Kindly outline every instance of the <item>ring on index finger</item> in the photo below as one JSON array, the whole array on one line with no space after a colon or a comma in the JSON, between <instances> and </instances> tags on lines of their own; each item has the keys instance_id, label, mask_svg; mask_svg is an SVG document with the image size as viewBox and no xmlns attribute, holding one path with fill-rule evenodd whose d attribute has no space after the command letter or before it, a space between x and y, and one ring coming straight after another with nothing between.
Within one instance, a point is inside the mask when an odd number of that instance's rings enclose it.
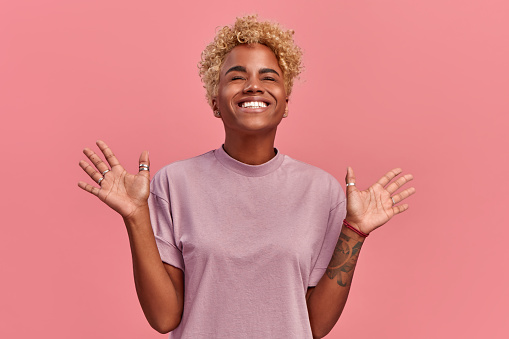
<instances>
[{"instance_id":1,"label":"ring on index finger","mask_svg":"<svg viewBox=\"0 0 509 339\"><path fill-rule=\"evenodd\" d=\"M347 183L346 185L347 187L350 186L355 186L355 183Z\"/></svg>"},{"instance_id":2,"label":"ring on index finger","mask_svg":"<svg viewBox=\"0 0 509 339\"><path fill-rule=\"evenodd\" d=\"M392 198L391 196L391 199L393 203L394 206L396 203L393 196Z\"/></svg>"},{"instance_id":3,"label":"ring on index finger","mask_svg":"<svg viewBox=\"0 0 509 339\"><path fill-rule=\"evenodd\" d=\"M107 172L111 171L108 169L102 172L103 177Z\"/></svg>"},{"instance_id":4,"label":"ring on index finger","mask_svg":"<svg viewBox=\"0 0 509 339\"><path fill-rule=\"evenodd\" d=\"M149 171L149 166L145 164L139 164L139 171Z\"/></svg>"}]
</instances>

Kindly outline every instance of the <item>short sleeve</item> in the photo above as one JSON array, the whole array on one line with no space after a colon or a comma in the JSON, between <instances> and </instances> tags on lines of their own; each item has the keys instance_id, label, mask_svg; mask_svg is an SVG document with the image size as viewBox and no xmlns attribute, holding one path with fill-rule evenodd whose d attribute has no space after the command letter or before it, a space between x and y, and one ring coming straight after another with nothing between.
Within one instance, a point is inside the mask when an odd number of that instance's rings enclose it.
<instances>
[{"instance_id":1,"label":"short sleeve","mask_svg":"<svg viewBox=\"0 0 509 339\"><path fill-rule=\"evenodd\" d=\"M175 231L172 218L168 180L162 172L158 172L154 177L151 183L151 192L148 201L151 223L155 238L157 247L162 261L178 268L184 271L184 262L181 250L178 246L175 239Z\"/></svg>"},{"instance_id":2,"label":"short sleeve","mask_svg":"<svg viewBox=\"0 0 509 339\"><path fill-rule=\"evenodd\" d=\"M342 223L346 215L346 199L342 189L338 182L334 179L332 184L331 191L333 204L329 214L324 240L317 259L311 272L308 284L309 287L316 286L319 281L324 274L330 262L342 228Z\"/></svg>"}]
</instances>

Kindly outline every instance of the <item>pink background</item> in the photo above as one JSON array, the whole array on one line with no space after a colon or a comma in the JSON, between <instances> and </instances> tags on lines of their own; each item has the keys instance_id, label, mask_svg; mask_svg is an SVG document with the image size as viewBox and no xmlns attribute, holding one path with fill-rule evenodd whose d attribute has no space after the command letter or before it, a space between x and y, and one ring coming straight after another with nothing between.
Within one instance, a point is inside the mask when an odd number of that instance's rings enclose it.
<instances>
[{"instance_id":1,"label":"pink background","mask_svg":"<svg viewBox=\"0 0 509 339\"><path fill-rule=\"evenodd\" d=\"M509 235L507 168L509 68L509 6L507 1L320 1L248 2L232 1L184 2L157 1L4 1L0 9L0 98L2 159L2 233L0 237L1 276L0 338L162 338L146 322L135 294L127 235L121 218L92 196L78 189L76 181L88 179L78 165L84 147L94 147L96 138L107 141L127 168L135 172L140 151L150 149L153 173L169 162L197 155L219 146L223 138L222 125L207 106L196 66L202 49L213 38L215 27L232 23L236 16L258 12L263 19L273 19L296 31L295 38L305 51L305 71L296 85L290 103L290 115L280 127L276 145L283 153L325 169L344 183L346 165L355 168L359 188L366 188L388 170L398 166L413 174L417 194L409 199L410 209L371 235L361 253L350 297L341 319L327 338L507 338L508 280L506 240Z\"/></svg>"}]
</instances>

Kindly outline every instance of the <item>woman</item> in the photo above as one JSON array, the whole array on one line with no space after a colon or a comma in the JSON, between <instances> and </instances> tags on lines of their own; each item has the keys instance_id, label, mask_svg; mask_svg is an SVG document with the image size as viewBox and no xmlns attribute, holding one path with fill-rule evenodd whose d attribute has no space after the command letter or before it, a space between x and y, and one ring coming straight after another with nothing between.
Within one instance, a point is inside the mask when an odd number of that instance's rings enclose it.
<instances>
[{"instance_id":1,"label":"woman","mask_svg":"<svg viewBox=\"0 0 509 339\"><path fill-rule=\"evenodd\" d=\"M288 116L288 101L294 79L300 72L301 51L293 42L293 31L287 31L270 22L258 22L255 15L237 19L234 27L223 27L202 54L200 74L207 90L207 98L215 116L223 121L226 139L222 147L202 155L166 166L157 173L150 184L148 151L142 152L139 161L140 171L135 175L127 173L104 142L96 142L110 166L87 147L84 152L95 167L82 160L79 164L100 188L80 181L79 187L97 196L124 218L130 241L136 290L145 316L153 328L162 333L172 332L171 338L322 338L334 327L345 305L358 255L366 236L393 216L406 210L407 204L396 205L416 191L410 187L395 195L396 190L413 178L409 173L393 181L402 171L395 168L364 192L356 189L353 169L347 168L347 200L337 180L326 172L283 155L274 146L276 131L282 119Z\"/></svg>"}]
</instances>

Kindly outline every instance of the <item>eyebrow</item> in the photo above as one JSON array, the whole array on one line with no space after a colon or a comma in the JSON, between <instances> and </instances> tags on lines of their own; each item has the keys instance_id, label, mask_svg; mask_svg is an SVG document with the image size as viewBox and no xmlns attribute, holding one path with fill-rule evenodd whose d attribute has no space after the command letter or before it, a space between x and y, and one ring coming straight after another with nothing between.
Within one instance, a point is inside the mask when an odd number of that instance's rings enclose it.
<instances>
[{"instance_id":1,"label":"eyebrow","mask_svg":"<svg viewBox=\"0 0 509 339\"><path fill-rule=\"evenodd\" d=\"M267 68L263 68L259 70L259 74L272 73L274 73L278 75L279 77L279 73L273 69Z\"/></svg>"},{"instance_id":2,"label":"eyebrow","mask_svg":"<svg viewBox=\"0 0 509 339\"><path fill-rule=\"evenodd\" d=\"M226 75L231 72L235 71L247 73L247 71L245 67L241 66L234 66L232 67L226 71L225 75ZM279 77L279 73L273 69L269 68L263 68L259 70L259 74L274 73L278 75Z\"/></svg>"}]
</instances>

